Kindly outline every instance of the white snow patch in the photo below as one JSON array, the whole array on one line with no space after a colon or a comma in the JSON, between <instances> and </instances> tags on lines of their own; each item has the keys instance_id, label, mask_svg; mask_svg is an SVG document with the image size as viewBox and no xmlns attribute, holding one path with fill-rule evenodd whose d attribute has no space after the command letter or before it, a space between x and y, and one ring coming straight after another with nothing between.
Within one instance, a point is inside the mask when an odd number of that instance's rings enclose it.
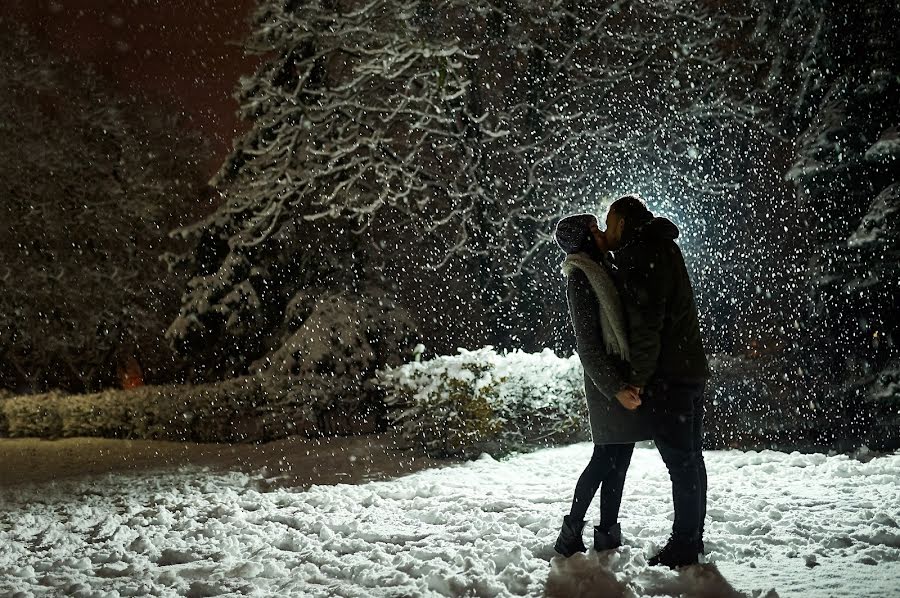
<instances>
[{"instance_id":1,"label":"white snow patch","mask_svg":"<svg viewBox=\"0 0 900 598\"><path fill-rule=\"evenodd\" d=\"M580 444L497 460L488 458L383 482L262 491L260 480L240 473L214 474L193 469L153 476L116 475L89 482L69 482L4 491L0 496L0 595L200 595L231 594L318 596L656 596L753 597L849 595L879 597L900 596L900 454L876 456L864 463L848 457L771 452L708 452L709 514L706 529L707 563L678 572L648 567L646 561L668 534L672 516L669 479L655 449L637 448L628 477L621 519L627 545L616 551L561 558L552 549L562 515L567 511L574 483L591 454L591 444ZM590 522L584 536L590 542Z\"/></svg>"}]
</instances>

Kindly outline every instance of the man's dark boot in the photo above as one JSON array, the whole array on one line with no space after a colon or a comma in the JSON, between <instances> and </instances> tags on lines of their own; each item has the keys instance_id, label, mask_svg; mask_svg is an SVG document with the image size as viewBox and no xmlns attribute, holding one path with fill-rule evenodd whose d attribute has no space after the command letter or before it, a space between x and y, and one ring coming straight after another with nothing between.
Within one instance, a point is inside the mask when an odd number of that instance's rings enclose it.
<instances>
[{"instance_id":1,"label":"man's dark boot","mask_svg":"<svg viewBox=\"0 0 900 598\"><path fill-rule=\"evenodd\" d=\"M671 568L675 568L699 563L698 562L698 555L700 551L700 545L698 537L683 537L672 533L665 547L655 556L651 558L647 563L651 566L663 565Z\"/></svg>"},{"instance_id":2,"label":"man's dark boot","mask_svg":"<svg viewBox=\"0 0 900 598\"><path fill-rule=\"evenodd\" d=\"M577 522L573 522L568 514L564 518L561 530L555 544L555 550L560 554L566 557L570 557L577 552L586 552L586 548L583 542L582 535L582 531L585 524L584 520Z\"/></svg>"},{"instance_id":3,"label":"man's dark boot","mask_svg":"<svg viewBox=\"0 0 900 598\"><path fill-rule=\"evenodd\" d=\"M594 547L597 552L617 548L622 545L622 538L620 524L617 523L605 529L600 526L594 526Z\"/></svg>"}]
</instances>

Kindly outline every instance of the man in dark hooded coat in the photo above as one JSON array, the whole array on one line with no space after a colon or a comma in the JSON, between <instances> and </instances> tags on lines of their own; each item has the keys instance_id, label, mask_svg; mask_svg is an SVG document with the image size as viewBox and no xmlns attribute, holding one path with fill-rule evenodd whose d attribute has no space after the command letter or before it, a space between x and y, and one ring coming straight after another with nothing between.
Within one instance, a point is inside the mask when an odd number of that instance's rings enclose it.
<instances>
[{"instance_id":1,"label":"man in dark hooded coat","mask_svg":"<svg viewBox=\"0 0 900 598\"><path fill-rule=\"evenodd\" d=\"M607 242L616 259L619 285L628 323L630 350L630 368L625 381L641 390L641 403L649 413L653 438L668 469L673 486L674 520L672 533L667 544L649 563L677 567L698 562L698 553L703 552L702 538L706 508L706 471L701 448L704 389L709 372L701 338L698 315L691 284L681 251L674 241L678 236L678 228L668 219L655 217L637 196L623 196L611 204L606 223Z\"/></svg>"}]
</instances>

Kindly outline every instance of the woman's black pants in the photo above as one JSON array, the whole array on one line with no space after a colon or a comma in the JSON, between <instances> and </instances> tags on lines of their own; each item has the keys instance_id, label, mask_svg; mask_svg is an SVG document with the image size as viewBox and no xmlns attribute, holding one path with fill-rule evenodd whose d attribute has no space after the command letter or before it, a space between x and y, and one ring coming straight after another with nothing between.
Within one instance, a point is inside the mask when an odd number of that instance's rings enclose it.
<instances>
[{"instance_id":1,"label":"woman's black pants","mask_svg":"<svg viewBox=\"0 0 900 598\"><path fill-rule=\"evenodd\" d=\"M622 499L626 475L634 448L634 443L623 444L595 445L591 459L577 482L570 512L570 520L575 521L582 521L592 500L600 488L600 521L598 525L602 529L607 529L616 523Z\"/></svg>"}]
</instances>

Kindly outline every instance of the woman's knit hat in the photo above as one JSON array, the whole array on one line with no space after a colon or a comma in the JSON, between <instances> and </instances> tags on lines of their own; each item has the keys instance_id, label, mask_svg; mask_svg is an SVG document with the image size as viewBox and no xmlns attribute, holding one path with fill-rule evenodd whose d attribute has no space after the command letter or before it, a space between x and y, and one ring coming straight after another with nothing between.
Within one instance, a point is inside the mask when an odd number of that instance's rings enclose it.
<instances>
[{"instance_id":1,"label":"woman's knit hat","mask_svg":"<svg viewBox=\"0 0 900 598\"><path fill-rule=\"evenodd\" d=\"M557 223L555 234L555 240L562 250L568 254L582 251L591 240L590 223L596 221L596 216L588 213L582 213L564 217Z\"/></svg>"}]
</instances>

